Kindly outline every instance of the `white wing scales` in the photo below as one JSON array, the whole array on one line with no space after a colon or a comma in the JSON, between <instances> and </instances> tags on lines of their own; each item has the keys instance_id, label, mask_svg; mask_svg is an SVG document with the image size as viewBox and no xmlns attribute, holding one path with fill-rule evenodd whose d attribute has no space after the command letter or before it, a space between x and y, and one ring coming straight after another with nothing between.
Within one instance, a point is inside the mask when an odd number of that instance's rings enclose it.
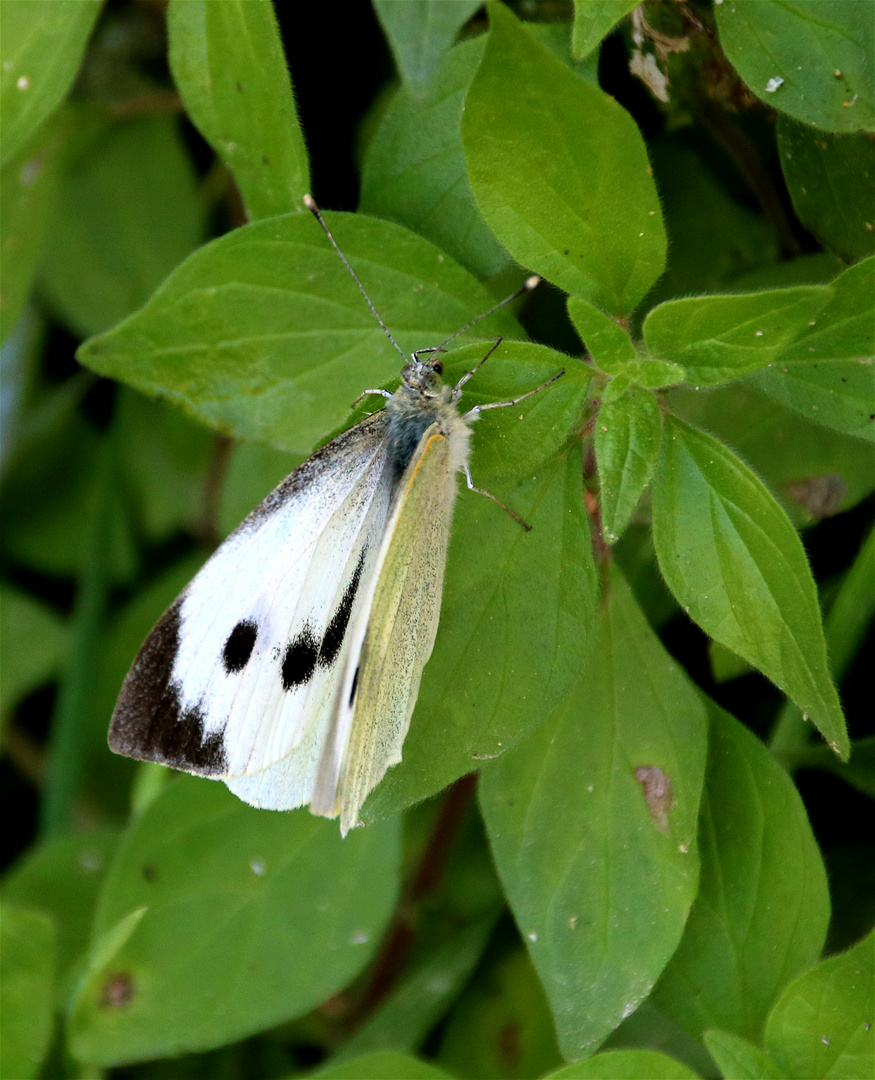
<instances>
[{"instance_id":1,"label":"white wing scales","mask_svg":"<svg viewBox=\"0 0 875 1080\"><path fill-rule=\"evenodd\" d=\"M331 442L287 478L221 546L151 632L124 682L111 724L109 742L115 751L224 780L242 798L260 805L287 809L308 801L318 757L333 706L336 681L349 647L348 625L354 624L378 555L395 482L386 449L386 415L381 411ZM279 762L283 783L269 782Z\"/></svg>"}]
</instances>

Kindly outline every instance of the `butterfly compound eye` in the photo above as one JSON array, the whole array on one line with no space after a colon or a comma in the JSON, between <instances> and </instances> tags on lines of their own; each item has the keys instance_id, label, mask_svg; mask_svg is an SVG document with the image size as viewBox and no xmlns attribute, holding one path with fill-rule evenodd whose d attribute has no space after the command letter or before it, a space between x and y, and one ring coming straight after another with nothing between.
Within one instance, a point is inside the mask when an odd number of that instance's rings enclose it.
<instances>
[{"instance_id":1,"label":"butterfly compound eye","mask_svg":"<svg viewBox=\"0 0 875 1080\"><path fill-rule=\"evenodd\" d=\"M442 361L438 359L432 362L431 366L435 373L439 375L443 375L444 370L444 366Z\"/></svg>"}]
</instances>

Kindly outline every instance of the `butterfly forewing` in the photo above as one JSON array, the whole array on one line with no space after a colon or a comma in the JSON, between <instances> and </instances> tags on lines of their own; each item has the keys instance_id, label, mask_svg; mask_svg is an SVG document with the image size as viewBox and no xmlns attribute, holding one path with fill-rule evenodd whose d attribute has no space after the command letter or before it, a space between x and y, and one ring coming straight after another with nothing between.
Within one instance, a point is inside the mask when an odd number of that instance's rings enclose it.
<instances>
[{"instance_id":1,"label":"butterfly forewing","mask_svg":"<svg viewBox=\"0 0 875 1080\"><path fill-rule=\"evenodd\" d=\"M148 637L123 686L110 729L110 745L119 752L226 780L241 798L259 805L288 809L308 801L319 753L334 701L336 681L349 647L350 632L377 561L395 479L385 450L385 415L379 412L324 447L283 482L220 547Z\"/></svg>"}]
</instances>

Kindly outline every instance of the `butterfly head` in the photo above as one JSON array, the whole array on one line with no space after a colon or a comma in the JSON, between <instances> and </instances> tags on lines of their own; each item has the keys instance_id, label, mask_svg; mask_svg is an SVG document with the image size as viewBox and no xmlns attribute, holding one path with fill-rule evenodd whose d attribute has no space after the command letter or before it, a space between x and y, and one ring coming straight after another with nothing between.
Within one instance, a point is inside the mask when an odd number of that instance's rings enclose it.
<instances>
[{"instance_id":1,"label":"butterfly head","mask_svg":"<svg viewBox=\"0 0 875 1080\"><path fill-rule=\"evenodd\" d=\"M444 398L446 389L442 379L444 368L443 361L435 351L428 350L413 354L413 360L402 369L401 376L402 386L418 397L431 398ZM419 357L427 354L431 354L428 359L422 360Z\"/></svg>"}]
</instances>

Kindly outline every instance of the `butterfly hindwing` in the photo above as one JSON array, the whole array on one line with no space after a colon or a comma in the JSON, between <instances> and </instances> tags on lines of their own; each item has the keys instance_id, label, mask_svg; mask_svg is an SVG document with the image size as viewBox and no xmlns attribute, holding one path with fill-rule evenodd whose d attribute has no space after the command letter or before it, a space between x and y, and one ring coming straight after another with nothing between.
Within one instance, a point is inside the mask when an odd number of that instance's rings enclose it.
<instances>
[{"instance_id":1,"label":"butterfly hindwing","mask_svg":"<svg viewBox=\"0 0 875 1080\"><path fill-rule=\"evenodd\" d=\"M343 834L356 824L362 803L390 766L401 761L401 750L417 697L422 671L431 653L436 636L456 480L451 462L451 441L433 424L424 434L400 482L370 588L351 636L349 655L312 798L311 811L332 816L339 812Z\"/></svg>"},{"instance_id":2,"label":"butterfly hindwing","mask_svg":"<svg viewBox=\"0 0 875 1080\"><path fill-rule=\"evenodd\" d=\"M286 478L219 548L151 632L124 683L110 728L110 744L115 751L224 780L239 796L258 805L287 809L308 802L321 743L334 704L336 680L348 653L350 634L377 561L396 478L386 452L386 417L381 411L332 441Z\"/></svg>"}]
</instances>

